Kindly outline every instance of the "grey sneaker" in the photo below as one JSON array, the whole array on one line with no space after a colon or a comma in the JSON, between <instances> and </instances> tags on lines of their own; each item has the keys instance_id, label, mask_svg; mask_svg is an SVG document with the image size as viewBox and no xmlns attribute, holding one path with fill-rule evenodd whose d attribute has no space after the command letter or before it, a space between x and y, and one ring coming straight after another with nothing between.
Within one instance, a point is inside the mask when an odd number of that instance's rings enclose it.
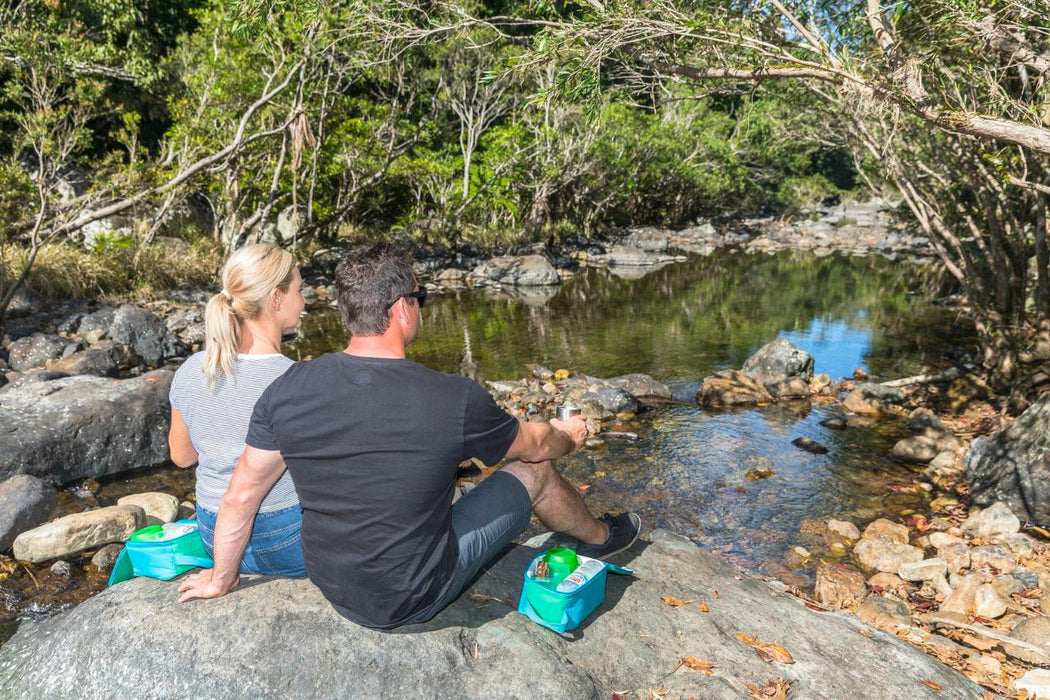
<instances>
[{"instance_id":1,"label":"grey sneaker","mask_svg":"<svg viewBox=\"0 0 1050 700\"><path fill-rule=\"evenodd\" d=\"M627 512L616 516L606 513L598 519L606 523L610 532L609 536L605 543L597 545L580 542L576 549L578 554L597 559L603 560L627 549L634 543L640 534L641 523L639 515L632 512Z\"/></svg>"}]
</instances>

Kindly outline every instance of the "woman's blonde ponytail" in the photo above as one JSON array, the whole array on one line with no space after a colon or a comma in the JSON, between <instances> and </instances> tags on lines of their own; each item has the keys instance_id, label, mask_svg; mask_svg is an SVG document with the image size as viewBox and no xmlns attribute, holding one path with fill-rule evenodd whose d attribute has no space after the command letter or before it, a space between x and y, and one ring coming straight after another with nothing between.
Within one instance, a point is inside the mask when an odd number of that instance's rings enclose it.
<instances>
[{"instance_id":1,"label":"woman's blonde ponytail","mask_svg":"<svg viewBox=\"0 0 1050 700\"><path fill-rule=\"evenodd\" d=\"M211 298L205 307L205 343L203 368L207 383L211 385L220 379L222 375L232 376L234 360L237 356L243 322L259 315L270 292L276 288L286 293L294 274L295 261L290 253L274 246L260 244L243 247L230 256L222 271L222 290Z\"/></svg>"}]
</instances>

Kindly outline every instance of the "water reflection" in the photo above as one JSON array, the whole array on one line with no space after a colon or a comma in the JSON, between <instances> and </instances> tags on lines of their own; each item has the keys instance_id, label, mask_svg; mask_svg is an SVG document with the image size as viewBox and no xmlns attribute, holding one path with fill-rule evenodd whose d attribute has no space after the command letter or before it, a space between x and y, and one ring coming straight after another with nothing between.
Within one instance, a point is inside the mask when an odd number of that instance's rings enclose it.
<instances>
[{"instance_id":1,"label":"water reflection","mask_svg":"<svg viewBox=\"0 0 1050 700\"><path fill-rule=\"evenodd\" d=\"M972 340L928 300L941 291L941 277L932 269L859 258L816 257L790 253L773 256L743 256L722 252L653 271L639 279L625 279L605 270L584 270L559 287L541 292L552 296L543 304L511 294L463 291L435 297L425 310L425 325L409 356L433 368L490 380L522 377L530 362L604 377L640 371L670 382L678 398L689 399L704 376L717 369L739 367L754 350L779 335L814 355L817 371L841 378L860 366L882 376L901 376L943 366L945 350ZM671 405L648 411L631 429L640 433L636 443L613 442L567 459L562 470L575 483L588 485L585 497L594 512L634 508L650 527L664 527L689 536L741 563L786 578L798 575L781 567L783 553L797 543L801 519L837 516L862 524L882 515L895 515L921 504L918 494L889 490L892 482L912 480L913 472L887 456L904 429L894 422L836 432L818 425L837 408L800 402L742 411L702 412L694 405ZM297 351L306 356L343 348L346 339L334 313L310 315ZM830 448L827 455L813 455L790 444L796 437L807 437ZM746 476L751 471L773 475L755 481Z\"/></svg>"}]
</instances>

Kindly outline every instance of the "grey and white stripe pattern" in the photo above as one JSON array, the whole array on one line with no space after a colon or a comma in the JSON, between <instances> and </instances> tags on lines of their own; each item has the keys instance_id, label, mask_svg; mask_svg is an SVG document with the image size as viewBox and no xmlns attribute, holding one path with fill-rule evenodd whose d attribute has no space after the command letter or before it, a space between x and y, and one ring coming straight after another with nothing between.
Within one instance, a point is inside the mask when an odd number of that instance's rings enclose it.
<instances>
[{"instance_id":1,"label":"grey and white stripe pattern","mask_svg":"<svg viewBox=\"0 0 1050 700\"><path fill-rule=\"evenodd\" d=\"M179 411L188 428L191 440L199 456L196 489L198 506L216 512L228 486L234 468L244 449L244 441L256 401L270 384L294 363L283 355L239 355L234 363L232 376L223 375L211 388L207 385L203 371L203 351L188 358L175 374L169 396L172 407ZM268 512L289 507L299 502L289 474L285 472L264 499L259 511Z\"/></svg>"}]
</instances>

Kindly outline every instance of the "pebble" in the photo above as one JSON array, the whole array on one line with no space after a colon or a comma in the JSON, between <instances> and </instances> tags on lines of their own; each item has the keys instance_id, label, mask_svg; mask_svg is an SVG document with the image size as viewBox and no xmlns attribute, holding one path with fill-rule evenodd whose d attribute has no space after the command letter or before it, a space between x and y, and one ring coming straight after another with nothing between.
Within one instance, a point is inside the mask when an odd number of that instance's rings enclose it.
<instances>
[{"instance_id":1,"label":"pebble","mask_svg":"<svg viewBox=\"0 0 1050 700\"><path fill-rule=\"evenodd\" d=\"M875 569L882 572L897 573L903 564L911 562L917 562L923 559L922 551L910 545L897 543L883 535L866 536L857 543L854 549L855 554L862 565L870 569Z\"/></svg>"},{"instance_id":2,"label":"pebble","mask_svg":"<svg viewBox=\"0 0 1050 700\"><path fill-rule=\"evenodd\" d=\"M71 566L68 561L60 560L54 563L50 568L50 571L52 575L63 578L70 578L72 571Z\"/></svg>"},{"instance_id":3,"label":"pebble","mask_svg":"<svg viewBox=\"0 0 1050 700\"><path fill-rule=\"evenodd\" d=\"M939 577L943 578L947 572L947 564L944 559L939 558L923 559L917 562L908 562L902 565L898 572L899 577L906 581L929 581Z\"/></svg>"},{"instance_id":4,"label":"pebble","mask_svg":"<svg viewBox=\"0 0 1050 700\"><path fill-rule=\"evenodd\" d=\"M1007 602L992 584L983 584L976 589L975 598L974 611L977 616L995 620L1005 614L1007 607Z\"/></svg>"},{"instance_id":5,"label":"pebble","mask_svg":"<svg viewBox=\"0 0 1050 700\"><path fill-rule=\"evenodd\" d=\"M827 529L832 532L840 535L845 539L849 541L856 541L860 539L860 532L854 524L848 521L829 519L827 522Z\"/></svg>"},{"instance_id":6,"label":"pebble","mask_svg":"<svg viewBox=\"0 0 1050 700\"><path fill-rule=\"evenodd\" d=\"M906 544L909 542L909 531L907 527L884 518L879 518L868 525L864 530L863 537L866 538L877 535L882 535L897 543Z\"/></svg>"},{"instance_id":7,"label":"pebble","mask_svg":"<svg viewBox=\"0 0 1050 700\"><path fill-rule=\"evenodd\" d=\"M957 542L937 548L938 557L944 560L947 565L947 572L954 574L970 566L971 557L969 548L965 543Z\"/></svg>"},{"instance_id":8,"label":"pebble","mask_svg":"<svg viewBox=\"0 0 1050 700\"><path fill-rule=\"evenodd\" d=\"M123 548L122 544L113 543L100 548L92 558L91 562L100 572L104 573L110 571L113 567Z\"/></svg>"}]
</instances>

